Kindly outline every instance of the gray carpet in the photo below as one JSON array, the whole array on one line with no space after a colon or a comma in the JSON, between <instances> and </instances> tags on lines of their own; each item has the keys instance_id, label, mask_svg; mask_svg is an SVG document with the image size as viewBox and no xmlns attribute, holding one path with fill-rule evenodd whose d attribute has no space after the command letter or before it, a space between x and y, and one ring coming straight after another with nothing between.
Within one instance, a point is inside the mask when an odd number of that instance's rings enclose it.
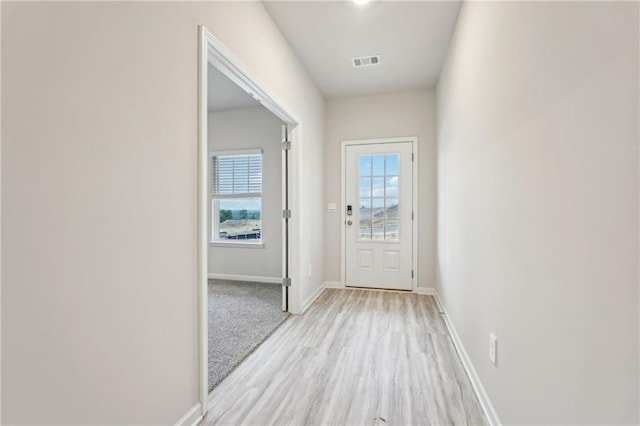
<instances>
[{"instance_id":1,"label":"gray carpet","mask_svg":"<svg viewBox=\"0 0 640 426\"><path fill-rule=\"evenodd\" d=\"M252 352L281 324L286 320L289 314L282 311L282 285L271 284L221 280L208 280L208 355L209 367L208 378L209 392L217 385L238 365Z\"/></svg>"}]
</instances>

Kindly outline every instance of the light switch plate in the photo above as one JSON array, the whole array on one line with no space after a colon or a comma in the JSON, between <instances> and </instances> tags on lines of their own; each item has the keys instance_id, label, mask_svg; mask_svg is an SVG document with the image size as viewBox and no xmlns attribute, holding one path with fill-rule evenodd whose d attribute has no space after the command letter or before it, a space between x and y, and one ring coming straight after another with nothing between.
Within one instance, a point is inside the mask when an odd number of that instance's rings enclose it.
<instances>
[{"instance_id":1,"label":"light switch plate","mask_svg":"<svg viewBox=\"0 0 640 426\"><path fill-rule=\"evenodd\" d=\"M328 212L335 212L336 210L336 204L334 203L329 203L328 206Z\"/></svg>"}]
</instances>

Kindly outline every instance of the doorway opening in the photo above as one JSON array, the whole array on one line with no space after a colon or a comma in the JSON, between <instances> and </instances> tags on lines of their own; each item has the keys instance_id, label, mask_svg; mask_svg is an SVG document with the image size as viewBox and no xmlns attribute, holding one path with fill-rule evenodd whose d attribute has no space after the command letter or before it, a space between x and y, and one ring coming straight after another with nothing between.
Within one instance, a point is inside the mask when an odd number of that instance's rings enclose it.
<instances>
[{"instance_id":1,"label":"doorway opening","mask_svg":"<svg viewBox=\"0 0 640 426\"><path fill-rule=\"evenodd\" d=\"M342 145L342 185L343 199L342 218L342 281L345 286L411 291L417 288L417 201L417 137L403 138L344 141Z\"/></svg>"},{"instance_id":2,"label":"doorway opening","mask_svg":"<svg viewBox=\"0 0 640 426\"><path fill-rule=\"evenodd\" d=\"M200 399L202 415L207 413L209 392L266 339L286 319L290 312L297 312L296 268L291 267L297 256L291 248L296 246L298 233L290 221L296 210L296 187L290 183L290 178L297 169L296 146L299 122L283 105L276 101L248 70L218 41L204 27L200 27L199 84L199 192L199 267Z\"/></svg>"},{"instance_id":3,"label":"doorway opening","mask_svg":"<svg viewBox=\"0 0 640 426\"><path fill-rule=\"evenodd\" d=\"M281 138L283 122L213 66L208 64L208 129L210 202L209 206L208 289L208 392L212 391L233 369L262 343L288 316L283 280L282 260L284 256L282 207L283 183L282 143Z\"/></svg>"}]
</instances>

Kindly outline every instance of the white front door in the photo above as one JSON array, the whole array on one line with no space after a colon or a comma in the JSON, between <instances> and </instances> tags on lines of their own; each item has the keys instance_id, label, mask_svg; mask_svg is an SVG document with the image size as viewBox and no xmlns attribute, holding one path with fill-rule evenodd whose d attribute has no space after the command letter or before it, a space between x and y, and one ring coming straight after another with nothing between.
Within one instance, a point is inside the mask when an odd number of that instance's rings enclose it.
<instances>
[{"instance_id":1,"label":"white front door","mask_svg":"<svg viewBox=\"0 0 640 426\"><path fill-rule=\"evenodd\" d=\"M412 290L413 226L412 212L413 208L413 187L412 142L378 143L350 145L345 145L345 223L345 286L408 290Z\"/></svg>"}]
</instances>

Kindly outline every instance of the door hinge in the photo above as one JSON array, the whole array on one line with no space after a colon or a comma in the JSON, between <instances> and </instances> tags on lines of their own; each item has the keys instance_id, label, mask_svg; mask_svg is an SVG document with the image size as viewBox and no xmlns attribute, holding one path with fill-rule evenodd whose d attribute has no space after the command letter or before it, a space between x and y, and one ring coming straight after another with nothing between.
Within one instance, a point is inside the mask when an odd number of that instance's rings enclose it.
<instances>
[{"instance_id":1,"label":"door hinge","mask_svg":"<svg viewBox=\"0 0 640 426\"><path fill-rule=\"evenodd\" d=\"M412 270L411 273L411 278L414 278L414 270Z\"/></svg>"},{"instance_id":2,"label":"door hinge","mask_svg":"<svg viewBox=\"0 0 640 426\"><path fill-rule=\"evenodd\" d=\"M282 145L282 149L285 150L289 150L291 149L291 145L289 136L288 127L285 123L282 126L282 139L281 137Z\"/></svg>"},{"instance_id":3,"label":"door hinge","mask_svg":"<svg viewBox=\"0 0 640 426\"><path fill-rule=\"evenodd\" d=\"M291 278L287 277L283 277L282 281L282 285L286 287L290 287L291 285Z\"/></svg>"},{"instance_id":4,"label":"door hinge","mask_svg":"<svg viewBox=\"0 0 640 426\"><path fill-rule=\"evenodd\" d=\"M283 219L290 219L292 215L291 211L290 209L286 209L282 211L282 215Z\"/></svg>"}]
</instances>

